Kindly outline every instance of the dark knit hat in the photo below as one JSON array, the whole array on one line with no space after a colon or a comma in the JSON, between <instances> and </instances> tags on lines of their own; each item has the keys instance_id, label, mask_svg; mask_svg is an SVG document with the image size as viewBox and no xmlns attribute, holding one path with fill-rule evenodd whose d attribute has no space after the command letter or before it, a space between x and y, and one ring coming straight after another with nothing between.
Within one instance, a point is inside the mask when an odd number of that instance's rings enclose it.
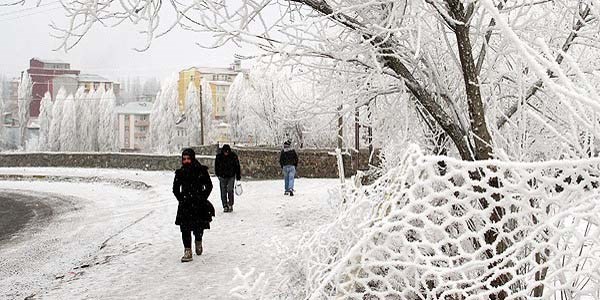
<instances>
[{"instance_id":1,"label":"dark knit hat","mask_svg":"<svg viewBox=\"0 0 600 300\"><path fill-rule=\"evenodd\" d=\"M195 159L195 152L194 150L190 148L187 148L182 151L182 159L184 155L190 156L193 162Z\"/></svg>"}]
</instances>

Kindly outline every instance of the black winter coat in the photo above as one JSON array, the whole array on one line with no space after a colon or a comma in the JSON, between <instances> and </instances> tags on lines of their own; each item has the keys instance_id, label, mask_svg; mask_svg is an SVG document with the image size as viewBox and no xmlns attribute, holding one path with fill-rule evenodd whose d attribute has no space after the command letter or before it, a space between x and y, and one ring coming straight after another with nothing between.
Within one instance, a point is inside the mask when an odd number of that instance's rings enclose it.
<instances>
[{"instance_id":1,"label":"black winter coat","mask_svg":"<svg viewBox=\"0 0 600 300\"><path fill-rule=\"evenodd\" d=\"M283 169L283 166L288 165L292 165L296 167L297 167L298 161L298 157L296 152L292 149L288 150L282 150L280 154L280 160L279 158L280 165Z\"/></svg>"},{"instance_id":2,"label":"black winter coat","mask_svg":"<svg viewBox=\"0 0 600 300\"><path fill-rule=\"evenodd\" d=\"M176 170L173 185L173 192L179 203L175 223L176 225L180 225L182 230L209 229L212 218L215 214L215 209L208 199L213 187L208 171L208 167L201 165L198 161L194 161L191 167L183 167Z\"/></svg>"},{"instance_id":3,"label":"black winter coat","mask_svg":"<svg viewBox=\"0 0 600 300\"><path fill-rule=\"evenodd\" d=\"M234 152L231 152L226 156L222 153L217 154L215 160L215 173L217 177L222 177L227 178L235 176L237 180L241 180L241 174L240 165L238 157Z\"/></svg>"}]
</instances>

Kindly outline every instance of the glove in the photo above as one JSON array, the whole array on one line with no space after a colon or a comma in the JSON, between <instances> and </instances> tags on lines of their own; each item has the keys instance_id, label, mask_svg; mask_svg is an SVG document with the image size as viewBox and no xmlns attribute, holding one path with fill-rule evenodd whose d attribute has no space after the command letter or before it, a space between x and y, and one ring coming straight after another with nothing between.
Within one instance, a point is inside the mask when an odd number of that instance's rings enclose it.
<instances>
[{"instance_id":1,"label":"glove","mask_svg":"<svg viewBox=\"0 0 600 300\"><path fill-rule=\"evenodd\" d=\"M237 181L241 180L241 176L236 176L236 180L239 180Z\"/></svg>"}]
</instances>

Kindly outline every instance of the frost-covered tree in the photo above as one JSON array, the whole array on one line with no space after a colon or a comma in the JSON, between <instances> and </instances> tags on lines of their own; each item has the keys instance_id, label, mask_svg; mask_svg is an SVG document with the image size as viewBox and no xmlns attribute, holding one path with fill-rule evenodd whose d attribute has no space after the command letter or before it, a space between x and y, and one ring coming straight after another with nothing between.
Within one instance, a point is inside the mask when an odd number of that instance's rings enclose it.
<instances>
[{"instance_id":1,"label":"frost-covered tree","mask_svg":"<svg viewBox=\"0 0 600 300\"><path fill-rule=\"evenodd\" d=\"M76 137L77 137L76 116L76 110L75 97L83 94L81 89L74 95L68 95L62 104L63 108L62 113L60 119L60 133L59 137L60 141L60 151L65 151L70 152L77 151L79 142Z\"/></svg>"},{"instance_id":2,"label":"frost-covered tree","mask_svg":"<svg viewBox=\"0 0 600 300\"><path fill-rule=\"evenodd\" d=\"M242 73L235 78L226 101L228 113L228 121L233 125L235 138L241 140L252 140L257 144L276 145L280 144L283 139L285 133L284 126L286 119L285 111L290 107L285 106L283 93L281 91L282 86L275 76L269 76L265 74L255 77L255 74L250 74L247 79Z\"/></svg>"},{"instance_id":3,"label":"frost-covered tree","mask_svg":"<svg viewBox=\"0 0 600 300\"><path fill-rule=\"evenodd\" d=\"M39 151L46 151L50 150L50 142L49 137L50 129L53 117L52 113L53 111L53 105L50 93L46 92L40 103L40 107L39 124L40 125L38 141Z\"/></svg>"},{"instance_id":4,"label":"frost-covered tree","mask_svg":"<svg viewBox=\"0 0 600 300\"><path fill-rule=\"evenodd\" d=\"M188 145L191 146L200 145L200 138L201 132L200 128L201 124L201 114L200 103L201 99L198 91L192 81L190 83L187 90L186 99L186 103L185 112L187 128Z\"/></svg>"},{"instance_id":5,"label":"frost-covered tree","mask_svg":"<svg viewBox=\"0 0 600 300\"><path fill-rule=\"evenodd\" d=\"M268 70L256 68L248 74L239 74L231 85L227 99L228 123L232 125L234 139L237 141L263 145L280 146L284 140L289 139L294 140L299 146L326 147L332 146L335 139L335 106L328 109L318 108L319 112L306 104L319 95L319 91L313 89L309 83L296 80L292 77L290 72Z\"/></svg>"},{"instance_id":6,"label":"frost-covered tree","mask_svg":"<svg viewBox=\"0 0 600 300\"><path fill-rule=\"evenodd\" d=\"M67 94L66 90L64 88L60 88L52 106L52 117L50 121L50 126L48 134L48 150L53 151L61 151L61 143L60 133L63 114L63 108L65 105Z\"/></svg>"},{"instance_id":7,"label":"frost-covered tree","mask_svg":"<svg viewBox=\"0 0 600 300\"><path fill-rule=\"evenodd\" d=\"M158 94L150 116L150 138L153 151L164 153L173 152L177 150L174 141L176 133L176 122L180 116L177 100L178 95L177 84L177 76L173 75L165 80L161 83L161 90Z\"/></svg>"},{"instance_id":8,"label":"frost-covered tree","mask_svg":"<svg viewBox=\"0 0 600 300\"><path fill-rule=\"evenodd\" d=\"M216 134L216 127L218 123L215 120L213 114L213 97L210 84L205 76L201 81L201 89L202 113L202 117L204 140L204 144L210 144L215 142Z\"/></svg>"},{"instance_id":9,"label":"frost-covered tree","mask_svg":"<svg viewBox=\"0 0 600 300\"><path fill-rule=\"evenodd\" d=\"M116 137L117 125L116 98L112 89L102 93L102 96L99 108L98 135L98 150L104 152L113 152L117 150L117 142Z\"/></svg>"},{"instance_id":10,"label":"frost-covered tree","mask_svg":"<svg viewBox=\"0 0 600 300\"><path fill-rule=\"evenodd\" d=\"M18 115L20 131L20 137L21 147L24 148L26 143L27 127L30 115L30 108L32 100L32 83L31 78L27 72L22 72L21 78L19 83L17 105L18 103Z\"/></svg>"},{"instance_id":11,"label":"frost-covered tree","mask_svg":"<svg viewBox=\"0 0 600 300\"><path fill-rule=\"evenodd\" d=\"M86 146L81 150L88 151L99 151L99 147L100 131L102 130L100 121L103 117L103 106L102 100L107 92L102 85L94 91L90 91L81 102L86 104L82 112L82 119L86 121L83 122L81 127L82 137L82 142Z\"/></svg>"},{"instance_id":12,"label":"frost-covered tree","mask_svg":"<svg viewBox=\"0 0 600 300\"><path fill-rule=\"evenodd\" d=\"M575 125L598 139L592 129L595 122L587 117L570 120L552 118L552 112L543 109L549 102L560 101L572 115L593 103L595 89L593 67L597 62L598 52L593 44L598 40L597 11L594 4L577 0L523 2L519 1L395 0L365 2L351 0L329 1L320 0L258 1L223 2L214 0L190 3L176 3L171 7L183 16L163 29L157 15L165 6L154 6L150 0L131 3L110 2L90 6L64 2L73 22L61 31L65 50L71 47L99 20L117 22L128 19L146 27L147 43L142 49L146 49L159 31L172 29L176 24L199 30L209 29L218 35L212 46L219 46L229 41L259 46L264 57L280 66L289 65L302 66L305 73L319 73L321 77L335 80L356 74L361 81L357 86L355 80L338 86L337 90L345 90L342 108L348 111L378 95L396 94L398 99L407 99L401 94L408 94L422 126L431 130L430 135L462 159L471 160L485 159L501 154L508 145L504 139L522 133L515 115L523 107L526 111L523 121L534 121L547 131L563 134ZM581 152L578 139L570 134L564 138L560 153L569 150ZM504 129L508 119L511 129ZM94 18L81 17L94 14ZM264 22L254 23L258 18Z\"/></svg>"},{"instance_id":13,"label":"frost-covered tree","mask_svg":"<svg viewBox=\"0 0 600 300\"><path fill-rule=\"evenodd\" d=\"M161 108L162 90L159 90L156 96L156 99L153 105L149 118L150 123L148 136L149 144L151 151L156 151L157 146L159 142L159 130L161 121L160 116L161 112Z\"/></svg>"}]
</instances>

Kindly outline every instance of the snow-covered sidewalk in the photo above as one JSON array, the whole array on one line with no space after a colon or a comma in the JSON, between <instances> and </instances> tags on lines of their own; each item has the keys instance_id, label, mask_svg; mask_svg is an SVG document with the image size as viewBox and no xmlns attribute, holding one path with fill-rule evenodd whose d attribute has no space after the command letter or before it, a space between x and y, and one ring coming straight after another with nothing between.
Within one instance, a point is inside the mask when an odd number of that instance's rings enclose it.
<instances>
[{"instance_id":1,"label":"snow-covered sidewalk","mask_svg":"<svg viewBox=\"0 0 600 300\"><path fill-rule=\"evenodd\" d=\"M0 249L0 297L21 298L32 295L45 299L80 299L84 298L137 299L177 299L191 297L197 299L231 299L229 292L234 285L232 281L237 267L245 272L255 267L257 272L268 271L276 263L271 255L275 251L271 244L274 238L292 247L303 233L327 222L332 212L328 202L330 189L335 188L338 181L331 179L298 179L296 183L297 195L293 197L283 196L283 180L244 182L244 194L236 199L233 213L222 213L218 188L213 189L210 200L217 210L217 215L204 237L205 253L201 256L194 255L194 262L182 264L179 260L183 252L179 229L174 224L177 203L170 191L174 172L148 172L132 170L43 168L0 168L0 174L40 175L117 178L143 182L151 186L147 189L133 189L116 184L112 181L86 182L9 181L0 181L0 190L17 190L32 191L46 195L56 195L71 207L54 216L51 222L42 228L33 227ZM213 177L213 184L218 185L218 180Z\"/></svg>"}]
</instances>

